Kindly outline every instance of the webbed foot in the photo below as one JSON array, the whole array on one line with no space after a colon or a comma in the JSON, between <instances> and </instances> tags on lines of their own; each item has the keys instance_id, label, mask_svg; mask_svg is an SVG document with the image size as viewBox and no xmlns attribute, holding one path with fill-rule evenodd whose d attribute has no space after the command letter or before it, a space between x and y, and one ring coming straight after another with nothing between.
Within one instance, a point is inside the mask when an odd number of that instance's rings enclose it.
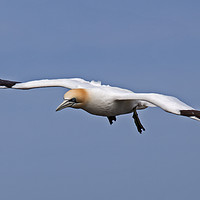
<instances>
[{"instance_id":1,"label":"webbed foot","mask_svg":"<svg viewBox=\"0 0 200 200\"><path fill-rule=\"evenodd\" d=\"M115 121L116 121L116 117L114 116L111 116L107 117L109 121L110 125L112 125L114 120Z\"/></svg>"},{"instance_id":2,"label":"webbed foot","mask_svg":"<svg viewBox=\"0 0 200 200\"><path fill-rule=\"evenodd\" d=\"M140 134L142 133L142 130L145 131L145 129L141 122L140 121L140 120L136 111L136 108L134 108L133 111L133 115L134 121L136 125L137 129Z\"/></svg>"}]
</instances>

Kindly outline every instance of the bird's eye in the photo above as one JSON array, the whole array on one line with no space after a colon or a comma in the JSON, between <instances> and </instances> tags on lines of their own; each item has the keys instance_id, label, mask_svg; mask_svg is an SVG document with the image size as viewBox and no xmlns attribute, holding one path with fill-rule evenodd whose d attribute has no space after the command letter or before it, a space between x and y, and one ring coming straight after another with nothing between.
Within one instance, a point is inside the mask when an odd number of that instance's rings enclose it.
<instances>
[{"instance_id":1,"label":"bird's eye","mask_svg":"<svg viewBox=\"0 0 200 200\"><path fill-rule=\"evenodd\" d=\"M76 98L73 98L68 101L72 102L77 103Z\"/></svg>"}]
</instances>

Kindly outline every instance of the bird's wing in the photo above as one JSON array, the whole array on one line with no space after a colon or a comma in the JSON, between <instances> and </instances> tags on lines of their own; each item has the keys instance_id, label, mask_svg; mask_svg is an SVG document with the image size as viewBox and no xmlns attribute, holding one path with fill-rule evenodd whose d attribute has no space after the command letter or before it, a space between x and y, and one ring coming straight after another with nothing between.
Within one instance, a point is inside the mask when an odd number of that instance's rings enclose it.
<instances>
[{"instance_id":1,"label":"bird's wing","mask_svg":"<svg viewBox=\"0 0 200 200\"><path fill-rule=\"evenodd\" d=\"M4 88L23 89L29 89L47 87L63 87L71 89L82 88L91 88L100 86L102 84L99 82L91 81L91 82L78 78L71 78L67 79L49 79L37 80L25 82L20 82L5 80L0 79L0 88Z\"/></svg>"},{"instance_id":2,"label":"bird's wing","mask_svg":"<svg viewBox=\"0 0 200 200\"><path fill-rule=\"evenodd\" d=\"M156 106L161 108L167 112L173 113L174 114L186 116L200 121L200 111L196 110L190 106L184 103L178 99L174 97L160 94L152 93L133 93L127 94L123 93L125 94L121 94L115 97L115 100L136 100L145 101L150 103Z\"/></svg>"}]
</instances>

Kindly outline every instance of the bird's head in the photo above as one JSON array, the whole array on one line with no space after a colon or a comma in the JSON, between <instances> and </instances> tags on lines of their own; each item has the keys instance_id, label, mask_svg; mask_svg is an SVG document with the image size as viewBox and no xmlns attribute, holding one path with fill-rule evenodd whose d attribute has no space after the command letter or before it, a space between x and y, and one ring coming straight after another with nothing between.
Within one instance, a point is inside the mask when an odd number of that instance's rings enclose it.
<instances>
[{"instance_id":1,"label":"bird's head","mask_svg":"<svg viewBox=\"0 0 200 200\"><path fill-rule=\"evenodd\" d=\"M88 92L84 89L73 89L71 90L70 90L64 94L64 101L57 107L56 111L59 111L63 109L68 107L77 108L83 108L86 103L88 99Z\"/></svg>"}]
</instances>

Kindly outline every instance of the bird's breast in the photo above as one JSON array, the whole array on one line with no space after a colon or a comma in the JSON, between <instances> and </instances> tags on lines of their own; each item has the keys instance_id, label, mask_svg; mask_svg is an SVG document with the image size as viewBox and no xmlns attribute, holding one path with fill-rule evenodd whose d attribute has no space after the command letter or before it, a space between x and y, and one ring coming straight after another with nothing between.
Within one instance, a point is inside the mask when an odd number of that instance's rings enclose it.
<instances>
[{"instance_id":1,"label":"bird's breast","mask_svg":"<svg viewBox=\"0 0 200 200\"><path fill-rule=\"evenodd\" d=\"M116 101L111 98L104 98L102 99L94 99L88 102L83 109L88 112L95 115L104 116L115 116L123 114L131 113L134 107L134 102L130 101Z\"/></svg>"}]
</instances>

